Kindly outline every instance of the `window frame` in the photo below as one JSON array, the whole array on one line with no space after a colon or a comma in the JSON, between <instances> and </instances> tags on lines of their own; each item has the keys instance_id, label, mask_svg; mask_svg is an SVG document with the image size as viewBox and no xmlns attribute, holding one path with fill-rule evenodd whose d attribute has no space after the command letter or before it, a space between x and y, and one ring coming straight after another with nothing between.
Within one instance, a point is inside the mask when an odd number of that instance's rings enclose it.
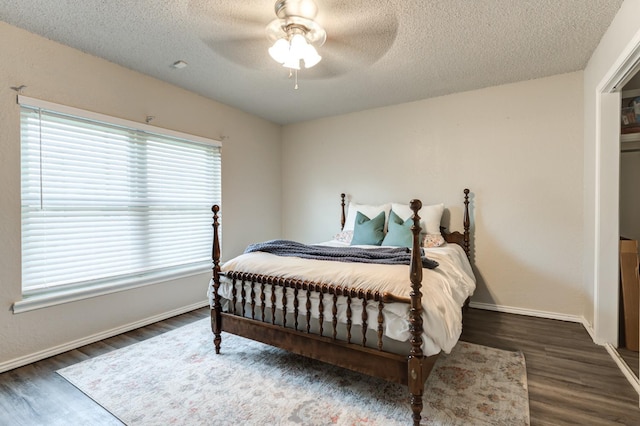
<instances>
[{"instance_id":1,"label":"window frame","mask_svg":"<svg viewBox=\"0 0 640 426\"><path fill-rule=\"evenodd\" d=\"M165 270L147 272L142 276L129 276L117 278L107 278L90 282L59 286L53 286L43 289L28 290L21 284L22 299L13 304L13 312L18 313L69 302L131 289L205 273L210 271L211 264L193 265ZM51 102L18 95L18 104L20 109L27 108L47 110L60 114L122 127L135 131L148 133L203 144L211 145L219 149L220 168L217 173L219 177L218 195L222 193L222 142L216 140L149 125L107 115L58 104ZM21 217L21 236L23 232L24 221ZM22 146L22 132L19 140ZM221 203L220 199L212 202ZM23 262L21 249L21 266ZM22 126L22 117L19 124Z\"/></svg>"}]
</instances>

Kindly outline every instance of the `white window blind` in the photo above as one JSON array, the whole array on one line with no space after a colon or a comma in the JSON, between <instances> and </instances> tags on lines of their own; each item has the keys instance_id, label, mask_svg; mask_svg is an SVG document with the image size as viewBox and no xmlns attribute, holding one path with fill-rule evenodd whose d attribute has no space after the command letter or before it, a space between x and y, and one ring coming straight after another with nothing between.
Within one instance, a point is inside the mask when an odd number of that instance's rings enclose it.
<instances>
[{"instance_id":1,"label":"white window blind","mask_svg":"<svg viewBox=\"0 0 640 426\"><path fill-rule=\"evenodd\" d=\"M22 224L22 279L23 295L38 294L52 288L83 288L118 280L175 273L209 266L211 251L211 205L221 201L221 147L217 141L206 141L148 126L60 106L49 108L42 107L46 102L21 98Z\"/></svg>"}]
</instances>

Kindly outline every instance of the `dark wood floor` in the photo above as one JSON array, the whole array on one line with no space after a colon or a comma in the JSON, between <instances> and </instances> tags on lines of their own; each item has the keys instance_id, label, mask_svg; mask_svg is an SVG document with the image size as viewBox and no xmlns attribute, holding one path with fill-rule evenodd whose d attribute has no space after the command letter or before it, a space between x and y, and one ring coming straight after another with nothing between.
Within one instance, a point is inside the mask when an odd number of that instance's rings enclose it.
<instances>
[{"instance_id":1,"label":"dark wood floor","mask_svg":"<svg viewBox=\"0 0 640 426\"><path fill-rule=\"evenodd\" d=\"M0 374L0 426L8 425L15 426L100 426L123 425L120 421L60 376L54 371L67 366L158 335L208 316L208 308L203 308L192 312L184 314L67 352L32 364Z\"/></svg>"},{"instance_id":2,"label":"dark wood floor","mask_svg":"<svg viewBox=\"0 0 640 426\"><path fill-rule=\"evenodd\" d=\"M639 397L605 349L593 343L589 335L581 324L493 312L469 309L464 322L463 340L503 349L523 351L526 361L532 425L565 425L569 424L590 425L640 425Z\"/></svg>"},{"instance_id":3,"label":"dark wood floor","mask_svg":"<svg viewBox=\"0 0 640 426\"><path fill-rule=\"evenodd\" d=\"M524 351L527 367L531 421L531 425L640 425L640 410L638 406L638 396L619 370L604 348L593 344L588 334L580 324L471 309L465 315L463 340L504 349ZM58 369L154 336L207 316L208 308L204 308L52 357L0 375L0 425L24 426L45 425L120 425L121 423L89 398L54 372Z\"/></svg>"}]
</instances>

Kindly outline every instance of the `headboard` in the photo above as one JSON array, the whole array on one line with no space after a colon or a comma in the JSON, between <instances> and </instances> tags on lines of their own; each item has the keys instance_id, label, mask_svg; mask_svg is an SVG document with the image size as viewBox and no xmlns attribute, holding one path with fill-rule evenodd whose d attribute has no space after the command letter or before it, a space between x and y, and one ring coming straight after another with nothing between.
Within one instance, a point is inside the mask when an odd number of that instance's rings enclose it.
<instances>
[{"instance_id":1,"label":"headboard","mask_svg":"<svg viewBox=\"0 0 640 426\"><path fill-rule=\"evenodd\" d=\"M470 259L470 227L469 204L469 189L465 188L463 192L464 194L464 206L463 227L464 231L462 233L458 231L448 232L446 227L440 227L441 233L447 243L454 243L460 245L464 250L468 258ZM343 229L346 221L346 205L345 201L346 197L346 193L341 193L341 229Z\"/></svg>"}]
</instances>

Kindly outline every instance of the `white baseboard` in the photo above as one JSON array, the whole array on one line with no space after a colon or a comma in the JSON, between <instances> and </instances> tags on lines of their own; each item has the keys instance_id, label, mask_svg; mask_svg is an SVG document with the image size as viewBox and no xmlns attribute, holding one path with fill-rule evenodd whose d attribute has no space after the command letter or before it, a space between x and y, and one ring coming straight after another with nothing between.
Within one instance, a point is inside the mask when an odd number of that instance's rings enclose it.
<instances>
[{"instance_id":1,"label":"white baseboard","mask_svg":"<svg viewBox=\"0 0 640 426\"><path fill-rule=\"evenodd\" d=\"M628 365L612 345L607 343L604 346L618 366L627 379L634 388L639 395L640 393L640 378L636 377L634 373Z\"/></svg>"},{"instance_id":2,"label":"white baseboard","mask_svg":"<svg viewBox=\"0 0 640 426\"><path fill-rule=\"evenodd\" d=\"M209 301L205 300L170 311L118 327L98 333L73 341L8 361L0 363L0 373L32 363L67 351L130 331L156 322L204 307L209 305Z\"/></svg>"},{"instance_id":3,"label":"white baseboard","mask_svg":"<svg viewBox=\"0 0 640 426\"><path fill-rule=\"evenodd\" d=\"M586 321L584 317L573 315L563 314L551 312L505 306L471 301L469 306L473 308L508 313L551 319L580 323L584 324Z\"/></svg>"},{"instance_id":4,"label":"white baseboard","mask_svg":"<svg viewBox=\"0 0 640 426\"><path fill-rule=\"evenodd\" d=\"M591 324L582 316L557 313L545 311L534 310L523 308L519 308L471 301L469 306L474 308L486 310L530 316L548 319L552 319L578 323L582 324L594 343L603 346L605 343L598 342L595 338L595 333Z\"/></svg>"},{"instance_id":5,"label":"white baseboard","mask_svg":"<svg viewBox=\"0 0 640 426\"><path fill-rule=\"evenodd\" d=\"M590 336L594 343L604 347L608 352L623 374L634 388L640 396L640 381L615 349L610 343L604 343L598 342L595 338L595 333L591 324L582 316L569 315L550 312L504 306L471 301L469 306L473 308L530 316L543 318L560 320L572 322L581 323Z\"/></svg>"}]
</instances>

